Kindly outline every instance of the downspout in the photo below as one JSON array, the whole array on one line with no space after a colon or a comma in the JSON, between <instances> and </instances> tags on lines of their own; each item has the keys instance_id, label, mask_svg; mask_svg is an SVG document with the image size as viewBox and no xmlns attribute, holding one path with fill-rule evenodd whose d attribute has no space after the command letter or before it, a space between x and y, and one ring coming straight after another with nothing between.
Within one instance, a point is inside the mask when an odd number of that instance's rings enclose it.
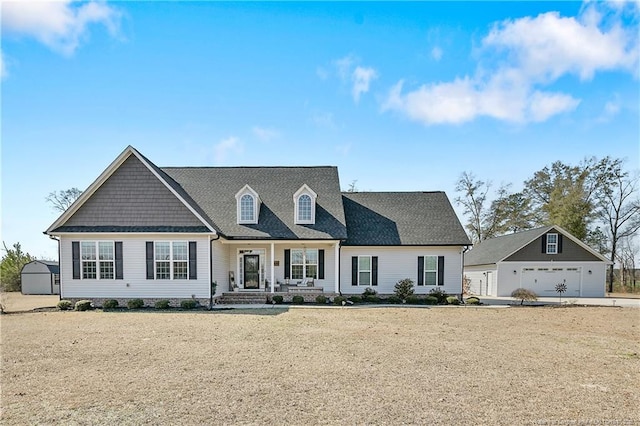
<instances>
[{"instance_id":1,"label":"downspout","mask_svg":"<svg viewBox=\"0 0 640 426\"><path fill-rule=\"evenodd\" d=\"M60 239L52 235L49 235L49 238L58 242L58 257L59 271L60 283L59 287L60 289L59 296L59 300L62 300L62 269L61 254L61 250ZM55 283L55 279L54 277L54 281Z\"/></svg>"},{"instance_id":2,"label":"downspout","mask_svg":"<svg viewBox=\"0 0 640 426\"><path fill-rule=\"evenodd\" d=\"M464 287L464 277L465 279L464 272L464 255L468 250L469 252L469 245L465 246L461 253L461 291L460 295L461 301L463 301Z\"/></svg>"},{"instance_id":3,"label":"downspout","mask_svg":"<svg viewBox=\"0 0 640 426\"><path fill-rule=\"evenodd\" d=\"M213 279L213 272L214 272L213 268L212 249L212 245L213 241L217 241L220 237L219 234L216 234L216 239L212 239L210 235L209 238L209 266L210 280L209 291L210 295L209 300L209 309L212 309L213 305L213 296L212 285L214 280Z\"/></svg>"}]
</instances>

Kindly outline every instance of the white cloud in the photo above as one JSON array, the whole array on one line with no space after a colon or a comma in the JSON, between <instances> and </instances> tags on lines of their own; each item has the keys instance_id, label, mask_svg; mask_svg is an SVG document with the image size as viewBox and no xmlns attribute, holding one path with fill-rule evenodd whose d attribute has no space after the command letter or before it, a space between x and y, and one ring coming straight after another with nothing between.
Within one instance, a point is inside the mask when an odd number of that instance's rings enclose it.
<instances>
[{"instance_id":1,"label":"white cloud","mask_svg":"<svg viewBox=\"0 0 640 426\"><path fill-rule=\"evenodd\" d=\"M216 164L220 164L225 162L231 153L240 154L244 151L242 144L238 138L232 136L222 140L214 146L214 160Z\"/></svg>"},{"instance_id":2,"label":"white cloud","mask_svg":"<svg viewBox=\"0 0 640 426\"><path fill-rule=\"evenodd\" d=\"M597 119L598 122L602 123L611 121L621 110L621 103L618 94L611 100L606 102L604 106L603 110L601 114Z\"/></svg>"},{"instance_id":3,"label":"white cloud","mask_svg":"<svg viewBox=\"0 0 640 426\"><path fill-rule=\"evenodd\" d=\"M119 29L120 13L114 8L103 2L82 2L74 3L68 0L62 1L44 1L2 2L2 22L3 32L32 37L55 51L68 56L73 54L87 34L89 24L99 24L105 26L111 35L116 35Z\"/></svg>"},{"instance_id":4,"label":"white cloud","mask_svg":"<svg viewBox=\"0 0 640 426\"><path fill-rule=\"evenodd\" d=\"M316 126L330 129L334 129L337 127L334 118L333 113L329 112L314 112L311 117L311 120Z\"/></svg>"},{"instance_id":5,"label":"white cloud","mask_svg":"<svg viewBox=\"0 0 640 426\"><path fill-rule=\"evenodd\" d=\"M264 142L268 142L279 137L280 133L276 130L257 126L254 126L252 130L255 136L259 139Z\"/></svg>"},{"instance_id":6,"label":"white cloud","mask_svg":"<svg viewBox=\"0 0 640 426\"><path fill-rule=\"evenodd\" d=\"M483 116L510 122L543 122L556 115L576 110L581 101L566 93L544 91L544 87L567 75L576 75L582 81L591 79L596 72L610 70L637 71L640 46L637 42L637 20L634 28L624 27L619 18L615 21L600 3L585 6L578 17L563 18L556 12L545 13L533 18L529 17L504 21L495 25L481 43L480 60L475 75L457 78L450 82L440 82L422 85L417 88L403 92L403 80L391 88L382 106L383 111L395 110L418 122L428 125L445 123L454 124L467 122Z\"/></svg>"},{"instance_id":7,"label":"white cloud","mask_svg":"<svg viewBox=\"0 0 640 426\"><path fill-rule=\"evenodd\" d=\"M436 46L432 48L431 53L431 57L436 61L440 61L440 58L441 60L443 54L443 50L440 47Z\"/></svg>"},{"instance_id":8,"label":"white cloud","mask_svg":"<svg viewBox=\"0 0 640 426\"><path fill-rule=\"evenodd\" d=\"M356 57L350 54L340 59L335 60L334 62L338 75L342 81L346 81L349 77L352 68L356 61Z\"/></svg>"},{"instance_id":9,"label":"white cloud","mask_svg":"<svg viewBox=\"0 0 640 426\"><path fill-rule=\"evenodd\" d=\"M372 68L368 67L367 68L358 66L353 72L352 77L353 84L352 91L353 98L356 103L359 102L360 96L363 93L368 93L371 81L378 77L376 70Z\"/></svg>"},{"instance_id":10,"label":"white cloud","mask_svg":"<svg viewBox=\"0 0 640 426\"><path fill-rule=\"evenodd\" d=\"M0 79L5 79L7 76L8 78L8 72L5 63L5 59L2 51L0 48Z\"/></svg>"}]
</instances>

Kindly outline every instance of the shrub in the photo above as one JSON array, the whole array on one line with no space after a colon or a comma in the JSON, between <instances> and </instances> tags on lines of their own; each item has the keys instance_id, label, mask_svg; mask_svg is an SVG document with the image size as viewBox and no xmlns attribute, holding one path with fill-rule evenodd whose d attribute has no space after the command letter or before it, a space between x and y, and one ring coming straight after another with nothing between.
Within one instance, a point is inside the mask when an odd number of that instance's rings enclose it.
<instances>
[{"instance_id":1,"label":"shrub","mask_svg":"<svg viewBox=\"0 0 640 426\"><path fill-rule=\"evenodd\" d=\"M195 309L198 305L198 303L196 300L192 299L185 299L180 302L180 306L182 309L189 310Z\"/></svg>"},{"instance_id":2,"label":"shrub","mask_svg":"<svg viewBox=\"0 0 640 426\"><path fill-rule=\"evenodd\" d=\"M348 300L354 303L361 303L362 301L362 297L357 295L352 296L348 297Z\"/></svg>"},{"instance_id":3,"label":"shrub","mask_svg":"<svg viewBox=\"0 0 640 426\"><path fill-rule=\"evenodd\" d=\"M476 297L470 297L465 300L466 305L467 304L474 305L478 305L480 304L480 300Z\"/></svg>"},{"instance_id":4,"label":"shrub","mask_svg":"<svg viewBox=\"0 0 640 426\"><path fill-rule=\"evenodd\" d=\"M144 307L144 302L143 300L138 298L139 299L131 299L127 301L127 305L128 309L139 309L143 307Z\"/></svg>"},{"instance_id":5,"label":"shrub","mask_svg":"<svg viewBox=\"0 0 640 426\"><path fill-rule=\"evenodd\" d=\"M460 304L460 300L455 296L449 296L446 298L447 304L452 305L458 305Z\"/></svg>"},{"instance_id":6,"label":"shrub","mask_svg":"<svg viewBox=\"0 0 640 426\"><path fill-rule=\"evenodd\" d=\"M425 304L430 305L436 305L438 302L438 298L434 296L428 295L423 300Z\"/></svg>"},{"instance_id":7,"label":"shrub","mask_svg":"<svg viewBox=\"0 0 640 426\"><path fill-rule=\"evenodd\" d=\"M76 302L75 306L75 310L78 311L86 311L91 309L92 307L92 302L89 300L81 300Z\"/></svg>"},{"instance_id":8,"label":"shrub","mask_svg":"<svg viewBox=\"0 0 640 426\"><path fill-rule=\"evenodd\" d=\"M386 303L393 304L401 304L403 300L404 299L402 299L396 295L390 295L385 301Z\"/></svg>"},{"instance_id":9,"label":"shrub","mask_svg":"<svg viewBox=\"0 0 640 426\"><path fill-rule=\"evenodd\" d=\"M363 298L364 299L365 299L369 296L375 296L377 295L377 291L374 289L370 287L367 287L362 294Z\"/></svg>"},{"instance_id":10,"label":"shrub","mask_svg":"<svg viewBox=\"0 0 640 426\"><path fill-rule=\"evenodd\" d=\"M334 304L340 306L342 306L343 302L346 302L347 299L345 297L341 296L336 296L333 301Z\"/></svg>"},{"instance_id":11,"label":"shrub","mask_svg":"<svg viewBox=\"0 0 640 426\"><path fill-rule=\"evenodd\" d=\"M364 302L371 303L381 303L381 301L382 301L380 297L376 295L368 295L363 297Z\"/></svg>"},{"instance_id":12,"label":"shrub","mask_svg":"<svg viewBox=\"0 0 640 426\"><path fill-rule=\"evenodd\" d=\"M523 304L525 300L529 301L533 301L537 300L537 297L536 293L530 290L522 288L518 288L511 293L511 297L522 300L521 301L521 305Z\"/></svg>"},{"instance_id":13,"label":"shrub","mask_svg":"<svg viewBox=\"0 0 640 426\"><path fill-rule=\"evenodd\" d=\"M154 305L155 309L162 309L160 310L168 309L170 308L170 304L169 300L164 299L162 300L157 300Z\"/></svg>"},{"instance_id":14,"label":"shrub","mask_svg":"<svg viewBox=\"0 0 640 426\"><path fill-rule=\"evenodd\" d=\"M325 304L327 303L327 299L326 296L322 295L318 295L315 300L317 304Z\"/></svg>"},{"instance_id":15,"label":"shrub","mask_svg":"<svg viewBox=\"0 0 640 426\"><path fill-rule=\"evenodd\" d=\"M303 304L304 302L304 297L300 295L294 295L292 298L292 304Z\"/></svg>"},{"instance_id":16,"label":"shrub","mask_svg":"<svg viewBox=\"0 0 640 426\"><path fill-rule=\"evenodd\" d=\"M437 301L438 304L442 304L446 303L446 300L448 296L442 289L438 288L433 288L429 293L430 296L436 297Z\"/></svg>"},{"instance_id":17,"label":"shrub","mask_svg":"<svg viewBox=\"0 0 640 426\"><path fill-rule=\"evenodd\" d=\"M57 308L60 310L69 310L72 308L72 304L71 301L65 300L60 300L57 304Z\"/></svg>"},{"instance_id":18,"label":"shrub","mask_svg":"<svg viewBox=\"0 0 640 426\"><path fill-rule=\"evenodd\" d=\"M406 300L410 296L414 294L414 282L410 279L406 278L399 281L395 284L394 291L395 295L401 300Z\"/></svg>"},{"instance_id":19,"label":"shrub","mask_svg":"<svg viewBox=\"0 0 640 426\"><path fill-rule=\"evenodd\" d=\"M419 296L415 295L410 295L405 299L407 304L410 304L415 305L420 304L421 300L421 299Z\"/></svg>"},{"instance_id":20,"label":"shrub","mask_svg":"<svg viewBox=\"0 0 640 426\"><path fill-rule=\"evenodd\" d=\"M275 295L272 297L272 301L276 303L274 304L282 304L284 299L282 295Z\"/></svg>"},{"instance_id":21,"label":"shrub","mask_svg":"<svg viewBox=\"0 0 640 426\"><path fill-rule=\"evenodd\" d=\"M115 309L117 308L119 304L117 300L113 299L109 299L104 301L103 306L102 306L104 310Z\"/></svg>"}]
</instances>

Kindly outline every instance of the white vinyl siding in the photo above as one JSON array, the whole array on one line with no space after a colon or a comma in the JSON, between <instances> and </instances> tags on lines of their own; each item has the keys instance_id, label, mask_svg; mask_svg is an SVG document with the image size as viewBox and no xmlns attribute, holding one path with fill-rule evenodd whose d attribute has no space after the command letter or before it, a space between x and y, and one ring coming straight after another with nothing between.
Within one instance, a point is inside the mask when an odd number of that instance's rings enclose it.
<instances>
[{"instance_id":1,"label":"white vinyl siding","mask_svg":"<svg viewBox=\"0 0 640 426\"><path fill-rule=\"evenodd\" d=\"M140 235L114 234L108 235L88 234L61 237L60 247L61 253L61 297L74 298L188 298L194 296L198 298L209 298L209 267L208 236L197 234L188 235L182 234L148 234ZM162 241L163 240L188 241L197 241L197 279L151 280L146 280L146 241ZM122 241L123 257L123 280L72 279L72 241L94 241L107 239L115 241Z\"/></svg>"},{"instance_id":2,"label":"white vinyl siding","mask_svg":"<svg viewBox=\"0 0 640 426\"><path fill-rule=\"evenodd\" d=\"M434 286L417 286L418 262L418 256L436 256L436 264L438 256L444 256L444 285L436 287L450 294L460 294L462 286L462 272L461 255L462 247L457 246L449 247L428 246L412 247L362 247L345 246L341 247L340 272L341 277L340 288L344 294L361 294L364 288L360 286L353 286L351 281L352 273L352 256L378 256L378 285L374 288L381 294L393 294L395 284L402 279L409 278L413 281L415 294L427 294Z\"/></svg>"}]
</instances>

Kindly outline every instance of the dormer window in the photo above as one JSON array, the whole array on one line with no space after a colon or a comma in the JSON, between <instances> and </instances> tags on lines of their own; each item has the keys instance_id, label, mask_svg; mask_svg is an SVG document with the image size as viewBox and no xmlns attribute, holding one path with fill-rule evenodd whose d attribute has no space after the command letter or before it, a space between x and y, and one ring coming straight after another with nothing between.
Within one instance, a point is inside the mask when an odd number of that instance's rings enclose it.
<instances>
[{"instance_id":1,"label":"dormer window","mask_svg":"<svg viewBox=\"0 0 640 426\"><path fill-rule=\"evenodd\" d=\"M258 222L260 199L256 191L252 189L249 185L245 185L236 195L237 205L237 224L257 224Z\"/></svg>"},{"instance_id":2,"label":"dormer window","mask_svg":"<svg viewBox=\"0 0 640 426\"><path fill-rule=\"evenodd\" d=\"M317 194L305 184L295 193L293 198L295 206L295 224L315 224L315 215Z\"/></svg>"},{"instance_id":3,"label":"dormer window","mask_svg":"<svg viewBox=\"0 0 640 426\"><path fill-rule=\"evenodd\" d=\"M554 233L548 233L546 236L546 253L549 254L557 254L558 252L558 234Z\"/></svg>"}]
</instances>

